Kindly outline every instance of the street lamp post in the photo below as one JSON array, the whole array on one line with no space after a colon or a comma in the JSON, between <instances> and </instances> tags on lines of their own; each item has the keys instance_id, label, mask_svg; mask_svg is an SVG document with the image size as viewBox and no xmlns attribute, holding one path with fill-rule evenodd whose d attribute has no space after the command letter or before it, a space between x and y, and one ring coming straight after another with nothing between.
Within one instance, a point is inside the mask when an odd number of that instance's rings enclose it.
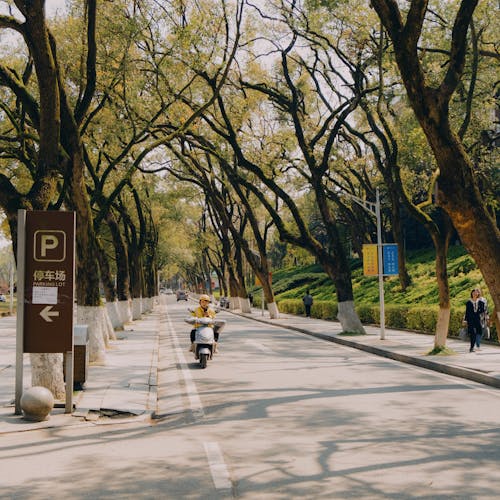
<instances>
[{"instance_id":1,"label":"street lamp post","mask_svg":"<svg viewBox=\"0 0 500 500\"><path fill-rule=\"evenodd\" d=\"M380 204L379 190L377 187L376 192L376 197L375 212L377 227L377 242L378 264L379 297L380 307L380 339L385 340L385 303L384 292L383 269L382 239Z\"/></svg>"},{"instance_id":2,"label":"street lamp post","mask_svg":"<svg viewBox=\"0 0 500 500\"><path fill-rule=\"evenodd\" d=\"M376 192L376 199L375 203L364 200L346 192L340 193L350 198L367 211L376 217L377 233L377 243L378 265L379 297L380 313L380 339L385 340L385 309L384 292L383 269L382 238L380 203L380 197L379 190L377 187Z\"/></svg>"}]
</instances>

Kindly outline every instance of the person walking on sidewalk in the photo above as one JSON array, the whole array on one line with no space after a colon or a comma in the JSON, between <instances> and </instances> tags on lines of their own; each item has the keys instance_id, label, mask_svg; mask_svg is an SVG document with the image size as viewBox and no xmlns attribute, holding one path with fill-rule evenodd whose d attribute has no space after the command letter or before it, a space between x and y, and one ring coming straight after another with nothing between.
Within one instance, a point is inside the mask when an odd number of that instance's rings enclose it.
<instances>
[{"instance_id":1,"label":"person walking on sidewalk","mask_svg":"<svg viewBox=\"0 0 500 500\"><path fill-rule=\"evenodd\" d=\"M310 294L309 288L306 292L305 296L303 298L303 302L304 304L306 317L310 318L311 316L311 309L313 302L313 298Z\"/></svg>"},{"instance_id":2,"label":"person walking on sidewalk","mask_svg":"<svg viewBox=\"0 0 500 500\"><path fill-rule=\"evenodd\" d=\"M474 348L476 345L480 345L480 339L482 334L481 319L485 311L485 307L484 302L479 299L480 295L480 290L476 288L471 291L471 297L466 304L466 310L464 318L464 322L466 322L469 336L470 336L470 348L469 352L474 352Z\"/></svg>"}]
</instances>

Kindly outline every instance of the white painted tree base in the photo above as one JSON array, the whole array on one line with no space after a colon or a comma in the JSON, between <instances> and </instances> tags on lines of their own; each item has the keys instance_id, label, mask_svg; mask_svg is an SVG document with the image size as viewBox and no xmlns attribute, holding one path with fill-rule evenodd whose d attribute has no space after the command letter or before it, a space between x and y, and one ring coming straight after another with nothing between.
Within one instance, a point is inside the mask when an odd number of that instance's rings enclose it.
<instances>
[{"instance_id":1,"label":"white painted tree base","mask_svg":"<svg viewBox=\"0 0 500 500\"><path fill-rule=\"evenodd\" d=\"M247 298L241 298L240 296L239 300L242 313L251 313L251 311L250 300Z\"/></svg>"},{"instance_id":2,"label":"white painted tree base","mask_svg":"<svg viewBox=\"0 0 500 500\"><path fill-rule=\"evenodd\" d=\"M140 298L133 298L132 301L132 320L136 320L141 319L142 309L142 299Z\"/></svg>"},{"instance_id":3,"label":"white painted tree base","mask_svg":"<svg viewBox=\"0 0 500 500\"><path fill-rule=\"evenodd\" d=\"M106 302L106 307L113 330L123 330L123 323L120 315L118 302L114 301L115 302Z\"/></svg>"},{"instance_id":4,"label":"white painted tree base","mask_svg":"<svg viewBox=\"0 0 500 500\"><path fill-rule=\"evenodd\" d=\"M124 325L131 322L132 320L131 300L123 300L117 302L117 306L119 315L122 325Z\"/></svg>"},{"instance_id":5,"label":"white painted tree base","mask_svg":"<svg viewBox=\"0 0 500 500\"><path fill-rule=\"evenodd\" d=\"M142 299L142 309L144 313L148 313L152 312L153 308L153 298L149 297L147 297Z\"/></svg>"},{"instance_id":6,"label":"white painted tree base","mask_svg":"<svg viewBox=\"0 0 500 500\"><path fill-rule=\"evenodd\" d=\"M450 316L451 312L450 308L443 308L439 307L436 329L435 341L434 343L435 347L445 347L448 333Z\"/></svg>"},{"instance_id":7,"label":"white painted tree base","mask_svg":"<svg viewBox=\"0 0 500 500\"><path fill-rule=\"evenodd\" d=\"M232 310L239 310L240 308L240 302L238 297L230 297L229 300L229 309Z\"/></svg>"},{"instance_id":8,"label":"white painted tree base","mask_svg":"<svg viewBox=\"0 0 500 500\"><path fill-rule=\"evenodd\" d=\"M362 324L355 310L353 301L338 302L338 313L337 318L341 324L343 331L350 332L356 332L364 334L366 333Z\"/></svg>"},{"instance_id":9,"label":"white painted tree base","mask_svg":"<svg viewBox=\"0 0 500 500\"><path fill-rule=\"evenodd\" d=\"M105 308L106 313L105 316L105 322L106 320L105 329L105 343L106 347L109 347L109 340L116 340L116 336L115 331L110 318L109 315L107 308Z\"/></svg>"},{"instance_id":10,"label":"white painted tree base","mask_svg":"<svg viewBox=\"0 0 500 500\"><path fill-rule=\"evenodd\" d=\"M88 325L89 339L89 361L94 364L105 364L106 354L107 318L106 319L107 313L105 306L78 306L77 311L77 324L84 324Z\"/></svg>"},{"instance_id":11,"label":"white painted tree base","mask_svg":"<svg viewBox=\"0 0 500 500\"><path fill-rule=\"evenodd\" d=\"M276 302L272 302L274 303L269 303L267 304L267 308L269 312L269 317L272 319L279 319L279 310Z\"/></svg>"},{"instance_id":12,"label":"white painted tree base","mask_svg":"<svg viewBox=\"0 0 500 500\"><path fill-rule=\"evenodd\" d=\"M63 353L30 353L31 369L31 373L32 387L41 386L46 388L51 391L55 399L65 399L65 388L63 372Z\"/></svg>"}]
</instances>

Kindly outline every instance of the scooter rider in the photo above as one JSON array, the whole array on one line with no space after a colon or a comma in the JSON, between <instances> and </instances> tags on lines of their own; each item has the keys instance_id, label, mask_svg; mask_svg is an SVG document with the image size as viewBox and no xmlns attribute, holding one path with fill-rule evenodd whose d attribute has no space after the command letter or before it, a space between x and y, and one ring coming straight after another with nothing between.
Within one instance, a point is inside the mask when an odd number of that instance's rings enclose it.
<instances>
[{"instance_id":1,"label":"scooter rider","mask_svg":"<svg viewBox=\"0 0 500 500\"><path fill-rule=\"evenodd\" d=\"M199 298L199 306L192 312L192 316L199 318L206 317L211 318L215 320L216 314L215 310L209 307L211 300L209 296L203 293ZM190 333L191 346L190 351L194 353L194 345L196 329L202 324L196 322L193 328ZM214 329L215 348L215 352L217 352L217 343L219 335Z\"/></svg>"}]
</instances>

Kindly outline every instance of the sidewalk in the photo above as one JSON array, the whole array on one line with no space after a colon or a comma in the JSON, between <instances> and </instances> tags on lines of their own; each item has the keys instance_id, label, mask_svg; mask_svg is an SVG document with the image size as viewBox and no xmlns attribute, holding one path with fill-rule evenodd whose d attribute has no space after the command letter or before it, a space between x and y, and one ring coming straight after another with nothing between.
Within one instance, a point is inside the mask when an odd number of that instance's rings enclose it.
<instances>
[{"instance_id":1,"label":"sidewalk","mask_svg":"<svg viewBox=\"0 0 500 500\"><path fill-rule=\"evenodd\" d=\"M140 319L125 327L125 330L116 332L117 340L110 341L110 347L107 351L105 366L90 365L84 390L73 392L73 402L74 410L72 414L65 414L65 401L57 401L49 419L43 422L30 422L14 414L15 383L16 331L16 317L5 317L0 319L0 433L16 432L44 428L97 423L117 423L121 419L129 422L133 419L149 419L156 409L157 395L158 351L162 307L157 307L150 313L146 314ZM23 382L24 388L31 387L29 354L24 354Z\"/></svg>"},{"instance_id":2,"label":"sidewalk","mask_svg":"<svg viewBox=\"0 0 500 500\"><path fill-rule=\"evenodd\" d=\"M111 342L105 366L91 365L84 391L75 392L73 401L75 409L72 414L64 414L64 402L59 402L46 422L29 422L14 413L15 379L15 317L0 318L0 434L52 427L130 422L134 419L148 420L157 416L170 415L182 411L181 392L174 351L179 348L171 339L164 306L156 306L153 311L116 334L118 339ZM366 326L367 335L357 336L341 336L340 323L283 314L276 320L270 320L266 310L263 317L261 310L254 308L251 314L234 313L258 321L283 327L330 341L370 352L382 356L495 387L500 389L500 346L485 343L479 352L468 353L469 343L454 339L448 339L447 345L458 354L448 356L426 356L433 346L433 336L395 330L386 328L385 340L380 340L380 333L377 327ZM25 354L24 387L30 387L29 355Z\"/></svg>"}]
</instances>

